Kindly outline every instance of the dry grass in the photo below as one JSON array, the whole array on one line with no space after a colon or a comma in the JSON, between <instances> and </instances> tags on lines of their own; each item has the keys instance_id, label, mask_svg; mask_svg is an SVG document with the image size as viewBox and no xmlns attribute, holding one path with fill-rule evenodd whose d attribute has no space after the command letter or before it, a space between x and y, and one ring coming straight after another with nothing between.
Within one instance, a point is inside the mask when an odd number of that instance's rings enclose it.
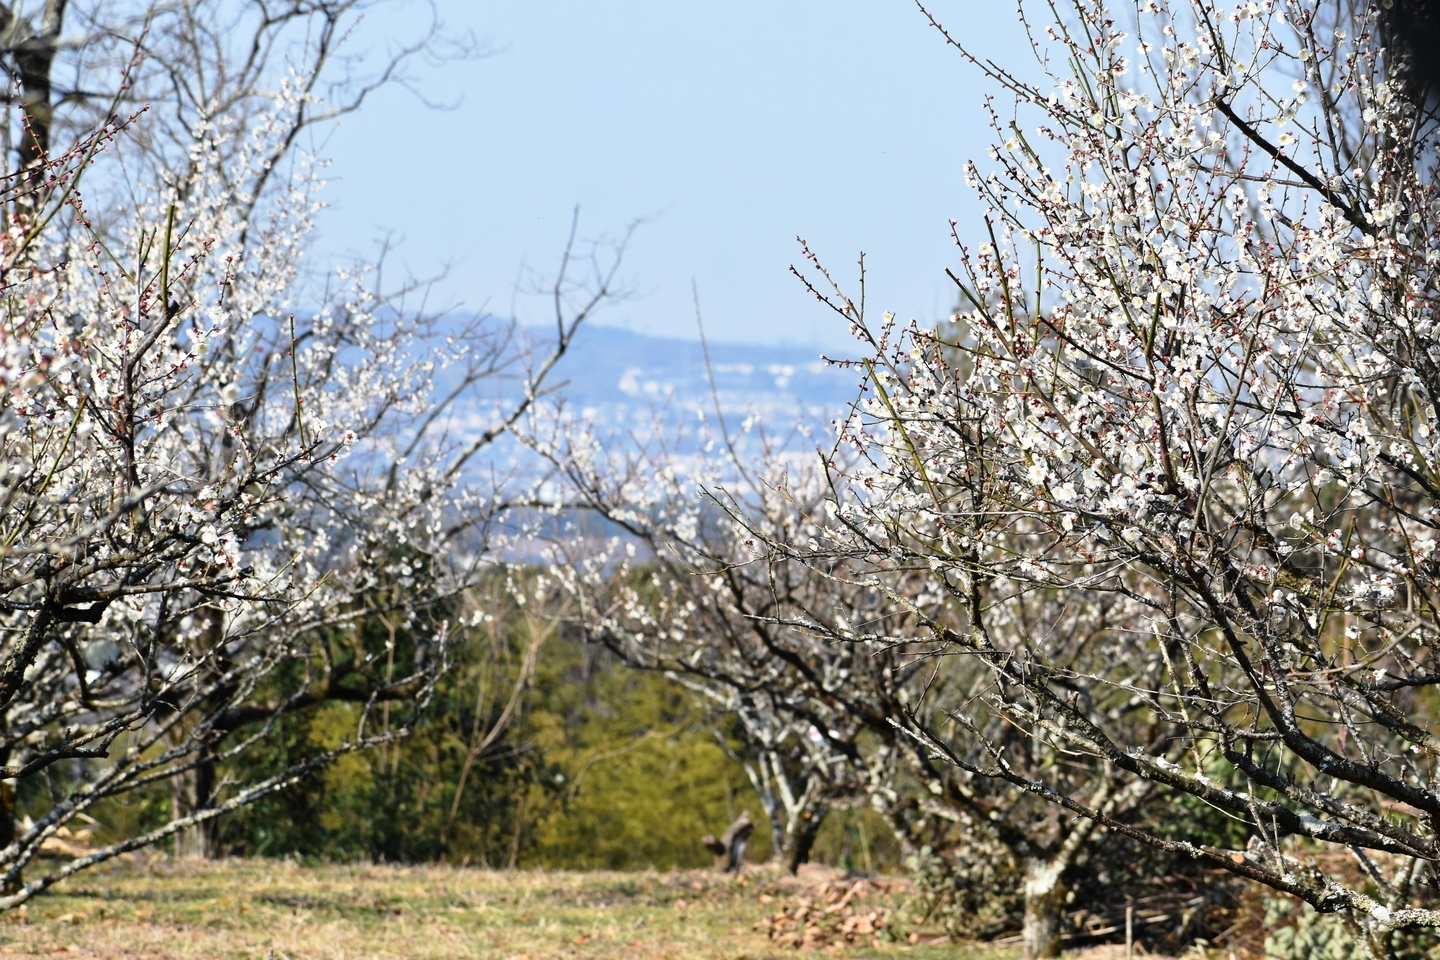
<instances>
[{"instance_id":1,"label":"dry grass","mask_svg":"<svg viewBox=\"0 0 1440 960\"><path fill-rule=\"evenodd\" d=\"M798 880L754 872L737 881L708 873L510 873L437 867L343 866L307 867L276 861L161 862L94 871L0 920L0 956L61 956L80 958L339 960L351 958L623 958L627 960L670 960L790 958L834 954L852 957L896 956L916 960L972 955L978 960L1012 960L1013 952L960 949L950 945L863 942L800 952L771 944L761 921L779 906L837 878L819 873ZM894 908L890 894L874 894L865 909Z\"/></svg>"}]
</instances>

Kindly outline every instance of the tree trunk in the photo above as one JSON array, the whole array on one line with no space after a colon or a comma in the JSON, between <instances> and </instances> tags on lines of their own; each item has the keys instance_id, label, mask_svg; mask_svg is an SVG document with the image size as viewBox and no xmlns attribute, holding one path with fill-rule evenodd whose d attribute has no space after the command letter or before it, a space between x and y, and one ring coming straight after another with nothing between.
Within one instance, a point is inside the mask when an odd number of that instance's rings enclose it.
<instances>
[{"instance_id":1,"label":"tree trunk","mask_svg":"<svg viewBox=\"0 0 1440 960\"><path fill-rule=\"evenodd\" d=\"M16 839L19 821L15 780L2 780L0 784L0 848L7 847ZM17 892L23 885L23 878L18 866L13 874L0 883L0 894L8 895Z\"/></svg>"},{"instance_id":2,"label":"tree trunk","mask_svg":"<svg viewBox=\"0 0 1440 960\"><path fill-rule=\"evenodd\" d=\"M44 162L49 154L54 111L51 73L69 0L46 0L39 27L14 48L13 55L20 78L22 102L26 129L21 132L18 147L18 166L29 183L30 191L21 199L32 210L39 208L38 193L45 181Z\"/></svg>"},{"instance_id":3,"label":"tree trunk","mask_svg":"<svg viewBox=\"0 0 1440 960\"><path fill-rule=\"evenodd\" d=\"M20 820L15 780L0 780L0 849L10 846L16 839L20 830ZM23 877L21 868L18 864L0 880L0 894L9 895L18 891L23 885ZM8 765L11 758L11 750L6 748L0 751L0 765ZM0 713L0 732L7 728L7 718L4 713Z\"/></svg>"},{"instance_id":4,"label":"tree trunk","mask_svg":"<svg viewBox=\"0 0 1440 960\"><path fill-rule=\"evenodd\" d=\"M178 820L209 808L212 804L216 779L214 760L207 750L202 754L194 768L172 779L172 817ZM180 830L175 836L175 853L178 858L208 859L213 855L215 821L208 820Z\"/></svg>"},{"instance_id":5,"label":"tree trunk","mask_svg":"<svg viewBox=\"0 0 1440 960\"><path fill-rule=\"evenodd\" d=\"M1353 933L1359 933L1357 939L1365 955L1371 960L1393 960L1396 954L1394 931L1376 922L1371 917L1363 917L1357 922L1348 923Z\"/></svg>"},{"instance_id":6,"label":"tree trunk","mask_svg":"<svg viewBox=\"0 0 1440 960\"><path fill-rule=\"evenodd\" d=\"M1067 890L1063 881L1064 866L1062 862L1033 858L1026 862L1022 940L1024 956L1028 960L1039 960L1056 957L1060 954L1063 907Z\"/></svg>"},{"instance_id":7,"label":"tree trunk","mask_svg":"<svg viewBox=\"0 0 1440 960\"><path fill-rule=\"evenodd\" d=\"M776 859L788 864L787 851L790 845L789 838L784 821L780 815L778 804L765 804L762 797L762 802L769 821L772 835L772 856Z\"/></svg>"},{"instance_id":8,"label":"tree trunk","mask_svg":"<svg viewBox=\"0 0 1440 960\"><path fill-rule=\"evenodd\" d=\"M786 871L792 875L796 874L800 865L808 862L821 826L828 811L823 806L800 816L800 820L788 834L781 852Z\"/></svg>"}]
</instances>

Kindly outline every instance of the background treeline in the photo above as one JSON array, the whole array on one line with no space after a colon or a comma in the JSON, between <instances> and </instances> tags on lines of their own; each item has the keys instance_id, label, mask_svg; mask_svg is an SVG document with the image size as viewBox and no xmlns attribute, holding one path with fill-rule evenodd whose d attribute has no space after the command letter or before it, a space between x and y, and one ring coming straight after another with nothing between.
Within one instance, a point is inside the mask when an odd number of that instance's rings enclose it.
<instances>
[{"instance_id":1,"label":"background treeline","mask_svg":"<svg viewBox=\"0 0 1440 960\"><path fill-rule=\"evenodd\" d=\"M765 861L773 852L768 820L742 765L745 748L728 717L705 708L689 690L663 674L633 669L585 637L562 593L537 569L498 574L465 598L465 610L451 611L470 624L452 634L451 665L437 686L434 700L413 734L382 749L348 754L318 775L238 811L218 824L209 847L218 854L391 862L446 862L476 866L627 869L708 866L713 857L699 842L704 833L718 834L744 810L759 824L748 847L748 860ZM338 745L355 730L362 704L334 701L317 710L283 717L260 751L246 758L249 775L271 773ZM829 818L811 858L855 870L898 867L899 851L880 820L865 810L844 810ZM157 783L150 790L102 805L95 815L97 840L119 839L171 817L175 800L173 784ZM361 625L362 641L382 658L388 648L410 650L402 635L392 640L386 616L377 613ZM49 795L33 780L19 798L22 811L33 818L45 815ZM374 720L387 723L383 706Z\"/></svg>"}]
</instances>

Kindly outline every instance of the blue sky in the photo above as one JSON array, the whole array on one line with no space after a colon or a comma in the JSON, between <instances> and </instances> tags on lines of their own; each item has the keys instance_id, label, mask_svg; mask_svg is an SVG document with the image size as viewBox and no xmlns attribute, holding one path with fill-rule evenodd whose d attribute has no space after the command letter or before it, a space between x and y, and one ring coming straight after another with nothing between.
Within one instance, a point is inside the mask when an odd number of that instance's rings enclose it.
<instances>
[{"instance_id":1,"label":"blue sky","mask_svg":"<svg viewBox=\"0 0 1440 960\"><path fill-rule=\"evenodd\" d=\"M322 150L334 161L319 246L323 254L369 251L388 230L402 242L395 260L419 276L449 267L437 293L443 300L540 321L546 305L536 296L514 293L522 267L542 276L553 270L576 203L585 236L616 235L634 218L647 218L630 248L624 274L634 295L607 310L601 321L650 334L693 337L692 280L698 285L708 333L716 339L834 345L848 341L842 324L808 297L786 268L799 258L795 235L803 235L840 277L853 279L857 252L866 250L871 308L929 320L948 312L953 297L942 269L954 260L946 223L952 216L973 231L978 210L961 176L965 159L982 158L990 137L980 106L988 87L930 27L910 0L667 0L598 3L593 0L436 0L443 20L489 39L495 54L483 60L416 70L422 91L434 100L460 100L457 109L434 113L398 87L384 91L330 135ZM1011 64L1029 57L1010 3L935 0L931 9L974 49ZM389 38L414 33L417 7L377 8L359 28L351 51L378 55Z\"/></svg>"}]
</instances>

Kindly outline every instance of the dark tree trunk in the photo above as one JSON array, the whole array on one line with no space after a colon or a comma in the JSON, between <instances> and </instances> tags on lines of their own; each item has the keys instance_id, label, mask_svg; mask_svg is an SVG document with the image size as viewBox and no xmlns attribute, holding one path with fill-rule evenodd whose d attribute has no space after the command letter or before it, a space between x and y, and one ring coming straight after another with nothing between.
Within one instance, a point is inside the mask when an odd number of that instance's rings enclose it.
<instances>
[{"instance_id":1,"label":"dark tree trunk","mask_svg":"<svg viewBox=\"0 0 1440 960\"><path fill-rule=\"evenodd\" d=\"M174 819L181 819L209 809L213 805L216 776L213 755L206 749L198 758L196 767L172 779L172 814ZM215 821L211 819L182 829L175 836L175 853L178 858L209 859L214 853L214 833Z\"/></svg>"},{"instance_id":2,"label":"dark tree trunk","mask_svg":"<svg viewBox=\"0 0 1440 960\"><path fill-rule=\"evenodd\" d=\"M801 864L808 863L819 832L828 811L823 807L803 815L800 822L787 839L783 852L785 868L789 874L796 875Z\"/></svg>"},{"instance_id":3,"label":"dark tree trunk","mask_svg":"<svg viewBox=\"0 0 1440 960\"><path fill-rule=\"evenodd\" d=\"M16 55L22 85L22 101L27 129L22 133L18 149L18 162L22 171L38 166L49 153L51 128L53 121L52 89L50 73L55 53L54 46L37 40L31 42Z\"/></svg>"},{"instance_id":4,"label":"dark tree trunk","mask_svg":"<svg viewBox=\"0 0 1440 960\"><path fill-rule=\"evenodd\" d=\"M19 819L15 783L11 780L2 780L0 784L0 848L8 847L16 838ZM0 883L0 892L7 895L17 892L23 885L23 876L18 868Z\"/></svg>"},{"instance_id":5,"label":"dark tree trunk","mask_svg":"<svg viewBox=\"0 0 1440 960\"><path fill-rule=\"evenodd\" d=\"M50 153L54 111L52 73L68 0L47 0L39 27L19 42L12 52L20 81L22 101L26 129L21 132L17 154L18 168L24 172L30 188L22 202L33 208L38 206L38 191L42 188L45 176L44 162Z\"/></svg>"}]
</instances>

